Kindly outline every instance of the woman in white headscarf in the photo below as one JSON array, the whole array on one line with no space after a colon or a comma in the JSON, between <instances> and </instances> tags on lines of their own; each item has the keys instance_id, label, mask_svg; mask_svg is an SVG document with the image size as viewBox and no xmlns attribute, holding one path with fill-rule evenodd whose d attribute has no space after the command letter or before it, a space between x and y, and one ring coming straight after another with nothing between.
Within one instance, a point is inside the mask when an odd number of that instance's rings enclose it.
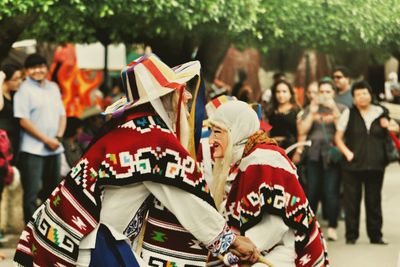
<instances>
[{"instance_id":1,"label":"woman in white headscarf","mask_svg":"<svg viewBox=\"0 0 400 267\"><path fill-rule=\"evenodd\" d=\"M260 130L260 124L256 113L245 103L241 101L232 101L221 105L210 119L212 130L210 141L214 148L215 167L214 172L214 180L211 188L217 206L224 215L231 227L246 236L251 238L257 247L274 266L328 266L326 248L318 224L301 187L297 179L296 169L282 149L277 146L275 141L269 138L264 131Z\"/></svg>"}]
</instances>

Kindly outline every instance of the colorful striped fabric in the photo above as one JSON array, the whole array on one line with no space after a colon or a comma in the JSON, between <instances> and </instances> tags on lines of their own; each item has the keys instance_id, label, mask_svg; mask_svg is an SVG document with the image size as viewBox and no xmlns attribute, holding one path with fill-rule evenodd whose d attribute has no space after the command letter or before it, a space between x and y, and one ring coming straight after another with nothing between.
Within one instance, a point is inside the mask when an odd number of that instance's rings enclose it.
<instances>
[{"instance_id":1,"label":"colorful striped fabric","mask_svg":"<svg viewBox=\"0 0 400 267\"><path fill-rule=\"evenodd\" d=\"M189 151L192 157L196 158L196 152L199 145L201 134L202 123L206 116L205 107L206 96L205 91L205 86L201 76L200 62L196 61L189 62L172 68L164 64L155 54L145 55L131 62L122 70L121 75L123 85L126 97L126 99L119 101L108 107L104 113L119 116L127 109L144 103L153 101L175 90L184 90L187 82L193 79L197 79L197 82L193 97L189 120L189 124L191 131L189 143ZM176 134L179 138L179 123L177 122ZM177 114L180 115L180 109L182 105L178 104Z\"/></svg>"},{"instance_id":2,"label":"colorful striped fabric","mask_svg":"<svg viewBox=\"0 0 400 267\"><path fill-rule=\"evenodd\" d=\"M162 96L167 94L175 90L183 89L186 83L193 78L197 76L200 77L200 71L201 67L199 61L191 61L174 68L171 68L164 63L154 54L144 55L128 64L121 72L121 76L126 98L125 104L115 107L106 109L105 113L110 115L121 110L129 108L158 99Z\"/></svg>"}]
</instances>

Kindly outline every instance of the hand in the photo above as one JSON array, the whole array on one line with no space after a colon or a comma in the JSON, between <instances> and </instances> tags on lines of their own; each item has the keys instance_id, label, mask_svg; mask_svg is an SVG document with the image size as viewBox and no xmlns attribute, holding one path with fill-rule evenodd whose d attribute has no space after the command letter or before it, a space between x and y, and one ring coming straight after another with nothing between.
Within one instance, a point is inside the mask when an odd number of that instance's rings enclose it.
<instances>
[{"instance_id":1,"label":"hand","mask_svg":"<svg viewBox=\"0 0 400 267\"><path fill-rule=\"evenodd\" d=\"M60 142L55 138L49 138L47 139L46 139L44 143L45 143L45 144L49 149L53 151L57 150L60 145Z\"/></svg>"},{"instance_id":2,"label":"hand","mask_svg":"<svg viewBox=\"0 0 400 267\"><path fill-rule=\"evenodd\" d=\"M354 153L350 151L351 152L346 153L345 156L347 161L350 162L354 159Z\"/></svg>"},{"instance_id":3,"label":"hand","mask_svg":"<svg viewBox=\"0 0 400 267\"><path fill-rule=\"evenodd\" d=\"M336 104L333 98L327 98L323 104L324 106L328 108L333 109L336 107Z\"/></svg>"},{"instance_id":4,"label":"hand","mask_svg":"<svg viewBox=\"0 0 400 267\"><path fill-rule=\"evenodd\" d=\"M334 115L330 114L326 114L328 115L322 116L322 121L325 123L330 123L334 122L335 118Z\"/></svg>"},{"instance_id":5,"label":"hand","mask_svg":"<svg viewBox=\"0 0 400 267\"><path fill-rule=\"evenodd\" d=\"M248 238L243 236L237 236L232 246L233 249L241 255L236 255L243 261L248 261L252 263L256 263L259 259L260 255L256 247L252 241Z\"/></svg>"},{"instance_id":6,"label":"hand","mask_svg":"<svg viewBox=\"0 0 400 267\"><path fill-rule=\"evenodd\" d=\"M383 128L388 128L389 126L389 120L387 118L383 117L381 117L379 123L380 121L380 126Z\"/></svg>"},{"instance_id":7,"label":"hand","mask_svg":"<svg viewBox=\"0 0 400 267\"><path fill-rule=\"evenodd\" d=\"M297 151L294 152L296 153L294 153L292 158L292 162L296 165L301 161L301 153Z\"/></svg>"}]
</instances>

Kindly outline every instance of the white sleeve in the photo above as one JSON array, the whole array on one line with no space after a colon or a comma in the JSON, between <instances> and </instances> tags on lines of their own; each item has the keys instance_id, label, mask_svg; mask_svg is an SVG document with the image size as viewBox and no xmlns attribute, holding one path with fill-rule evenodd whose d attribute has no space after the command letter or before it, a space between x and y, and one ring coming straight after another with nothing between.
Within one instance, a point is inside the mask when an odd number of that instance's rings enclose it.
<instances>
[{"instance_id":1,"label":"white sleeve","mask_svg":"<svg viewBox=\"0 0 400 267\"><path fill-rule=\"evenodd\" d=\"M263 257L274 266L285 267L295 267L296 252L295 251L295 240L294 231L287 226L279 216L271 215L264 215L261 221L247 231L246 230L245 236L251 239L260 251L268 251L268 253ZM262 263L253 264L252 267L265 267L266 265Z\"/></svg>"},{"instance_id":2,"label":"white sleeve","mask_svg":"<svg viewBox=\"0 0 400 267\"><path fill-rule=\"evenodd\" d=\"M339 119L336 124L336 130L338 131L345 132L346 129L348 124L349 119L350 111L347 107L342 113Z\"/></svg>"},{"instance_id":3,"label":"white sleeve","mask_svg":"<svg viewBox=\"0 0 400 267\"><path fill-rule=\"evenodd\" d=\"M245 236L250 238L254 243L260 251L269 250L273 247L281 242L284 235L289 229L289 228L283 221L280 217L272 215L264 215L261 221L251 228L245 232Z\"/></svg>"},{"instance_id":4,"label":"white sleeve","mask_svg":"<svg viewBox=\"0 0 400 267\"><path fill-rule=\"evenodd\" d=\"M186 229L200 241L208 247L210 245L217 240L226 227L225 219L216 210L203 200L192 194L186 192L178 188L158 183L148 182L142 182L148 189L167 209L173 213L181 224Z\"/></svg>"}]
</instances>

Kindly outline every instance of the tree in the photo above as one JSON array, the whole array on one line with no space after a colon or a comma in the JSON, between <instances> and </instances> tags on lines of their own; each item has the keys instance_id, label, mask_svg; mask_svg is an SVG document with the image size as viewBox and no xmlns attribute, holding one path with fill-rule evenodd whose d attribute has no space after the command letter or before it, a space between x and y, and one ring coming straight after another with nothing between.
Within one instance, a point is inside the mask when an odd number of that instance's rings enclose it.
<instances>
[{"instance_id":1,"label":"tree","mask_svg":"<svg viewBox=\"0 0 400 267\"><path fill-rule=\"evenodd\" d=\"M267 52L286 51L290 52L299 48L314 48L322 52L329 54L333 62L350 66L354 66L353 71L355 76L363 75L375 84L382 84L384 78L383 65L390 55L399 55L400 35L398 29L400 25L400 2L393 0L382 1L376 0L298 0L294 1L263 1L263 9L254 30L248 34L254 44ZM354 64L354 60L358 61L362 56L363 66ZM369 70L363 67L369 65Z\"/></svg>"},{"instance_id":2,"label":"tree","mask_svg":"<svg viewBox=\"0 0 400 267\"><path fill-rule=\"evenodd\" d=\"M121 42L128 44L137 43L143 43L151 45L158 55L170 65L175 65L191 59L196 50L201 61L210 63L204 65L205 75L212 80L216 68L229 45L233 36L251 28L255 22L258 9L258 0L243 1L239 0L206 0L202 1L190 0L158 0L152 1L130 0L99 1L85 0L70 0L70 3L55 2L50 12L46 12L41 15L33 28L26 33L24 37L33 37L39 40L46 41L92 42L97 40L106 45L110 43Z\"/></svg>"},{"instance_id":3,"label":"tree","mask_svg":"<svg viewBox=\"0 0 400 267\"><path fill-rule=\"evenodd\" d=\"M400 2L396 0L248 0L155 0L151 1L133 0L3 0L0 4L0 33L4 33L7 25L21 25L14 34L1 35L0 43L1 54L0 59L4 58L4 52L23 30L25 26L35 25L25 32L25 37L33 37L39 40L58 42L92 42L98 40L104 44L123 42L127 44L142 42L151 45L162 58L170 65L181 63L191 58L195 50L203 64L206 76L211 79L220 60L231 42L244 46L255 46L265 51L285 51L293 49L315 48L323 52L365 50L374 55L370 58L383 59L390 53L399 54L398 49L400 42L398 29L400 25ZM27 23L15 23L21 15Z\"/></svg>"}]
</instances>

